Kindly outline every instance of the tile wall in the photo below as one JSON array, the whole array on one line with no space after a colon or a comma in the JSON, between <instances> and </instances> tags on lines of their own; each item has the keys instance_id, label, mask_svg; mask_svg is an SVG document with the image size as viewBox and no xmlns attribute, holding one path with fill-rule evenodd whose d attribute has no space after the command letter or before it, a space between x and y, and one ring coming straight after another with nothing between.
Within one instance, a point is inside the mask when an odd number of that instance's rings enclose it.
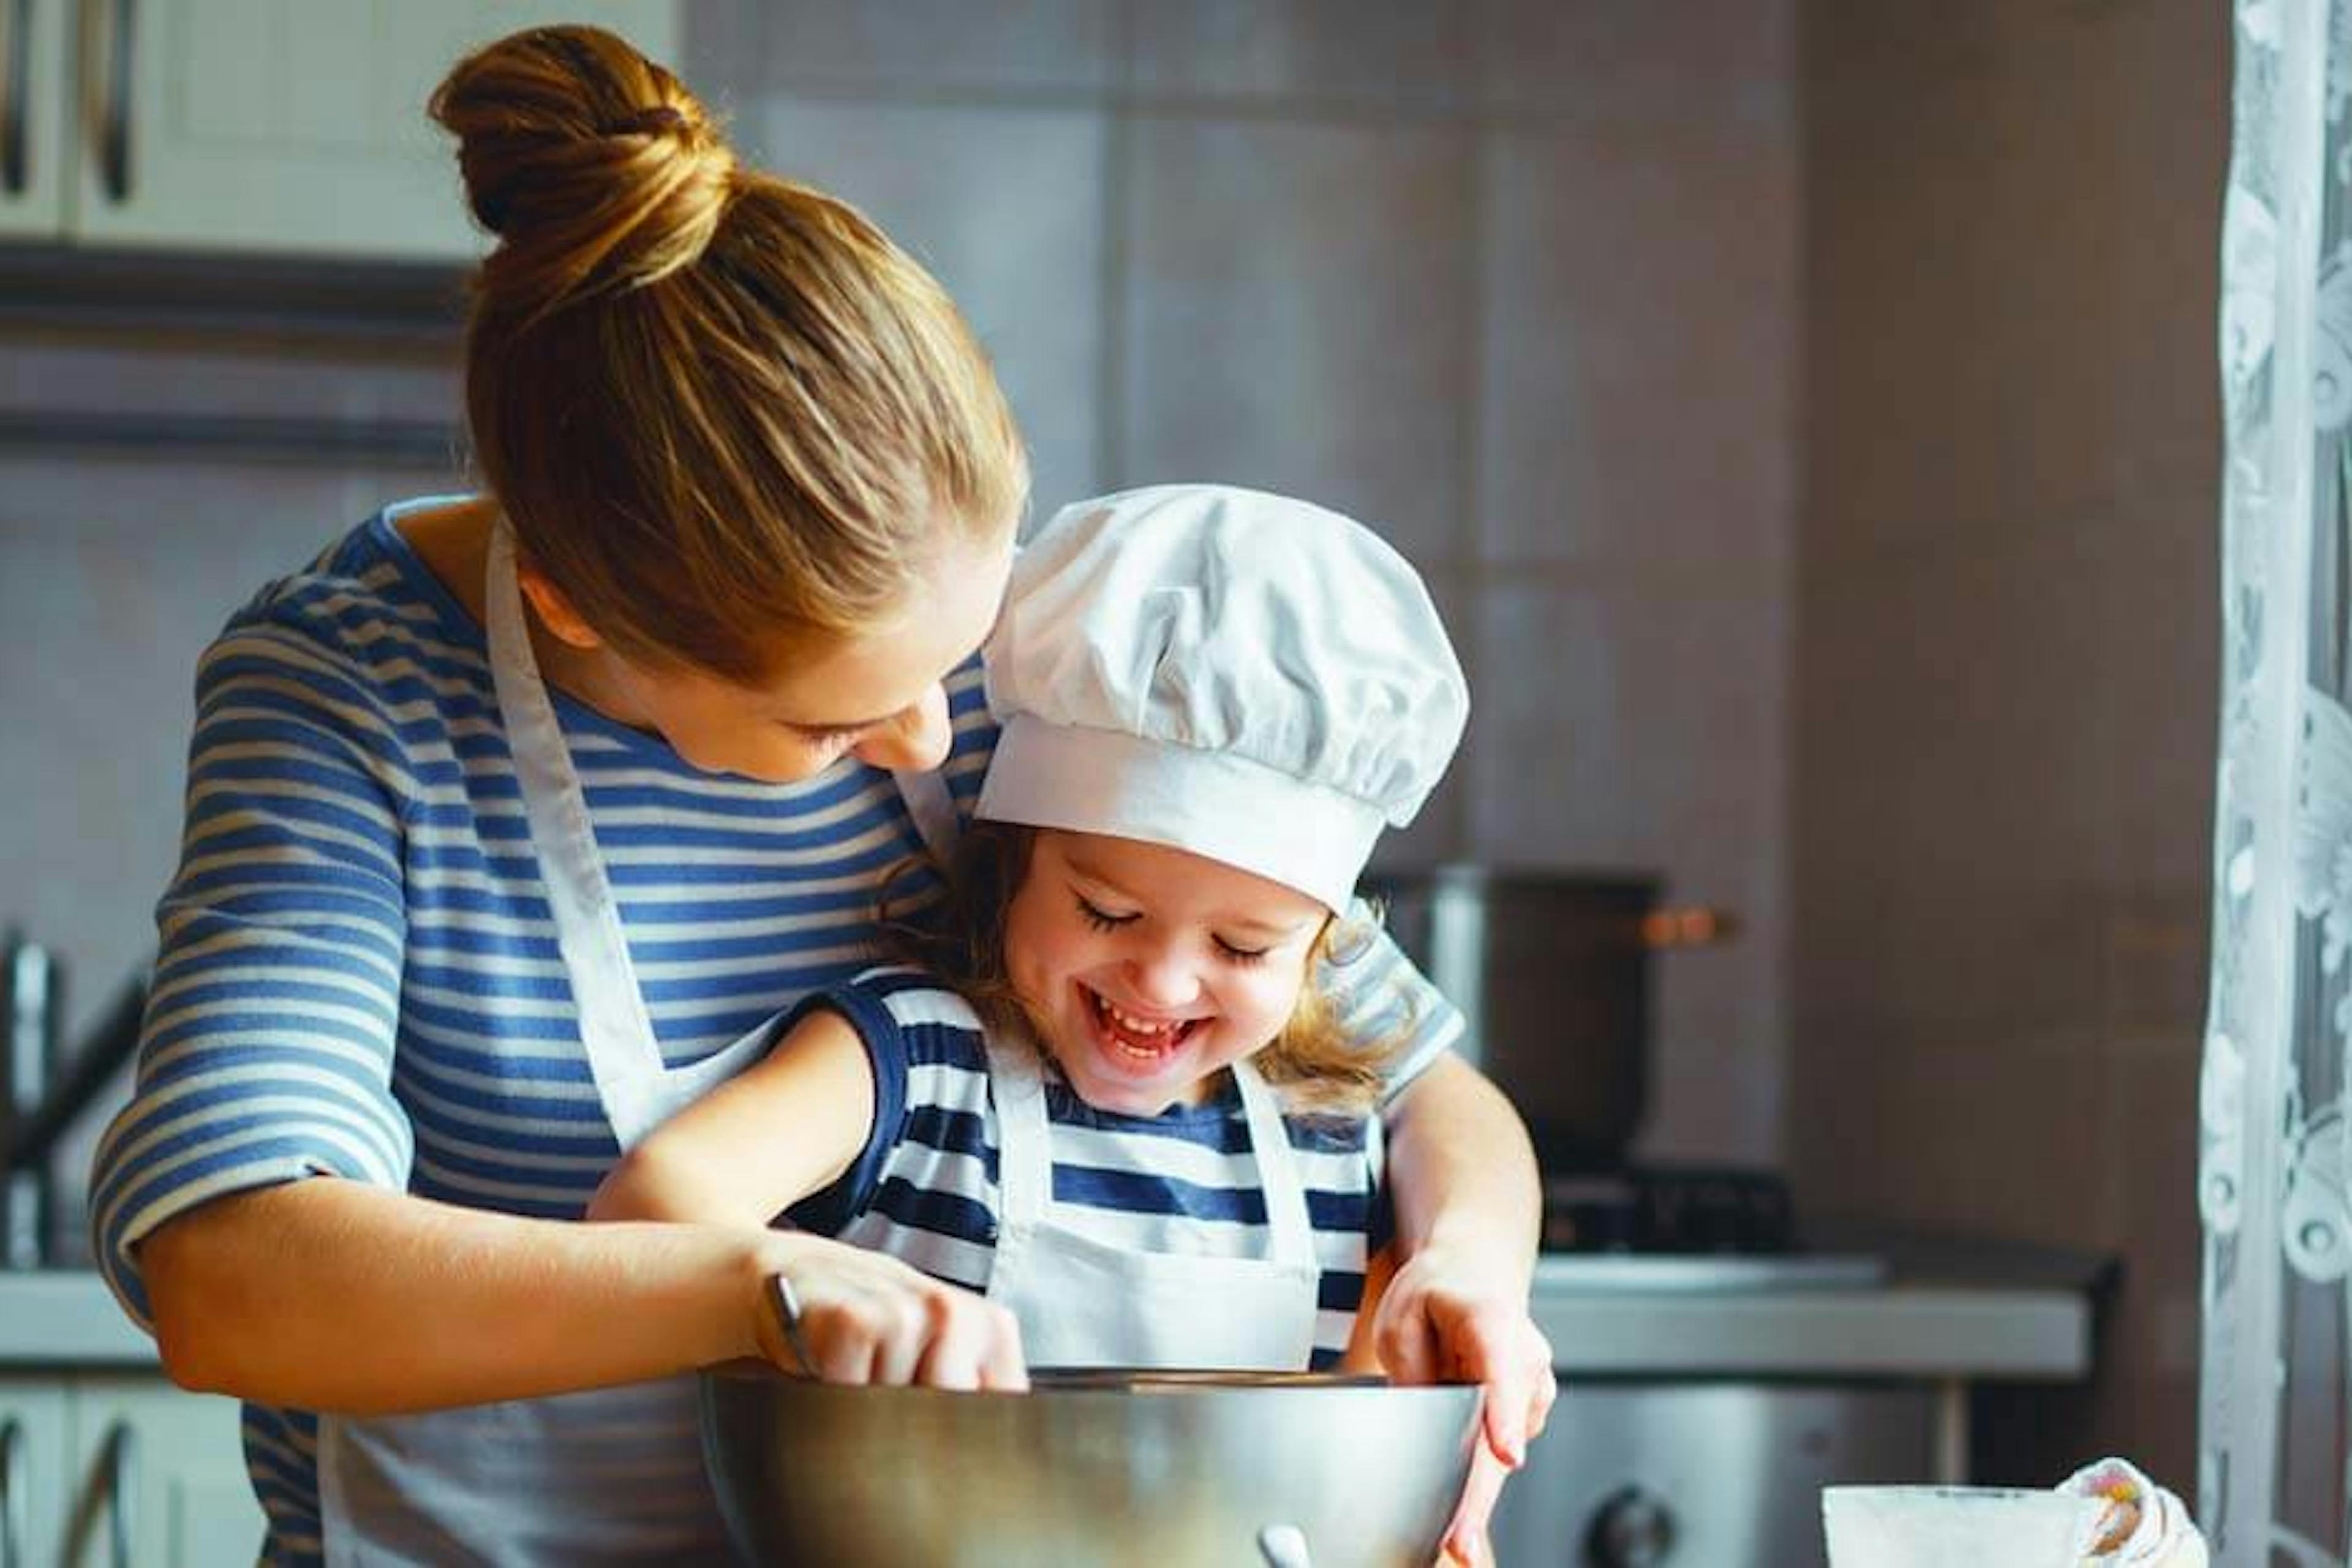
<instances>
[{"instance_id":1,"label":"tile wall","mask_svg":"<svg viewBox=\"0 0 2352 1568\"><path fill-rule=\"evenodd\" d=\"M1940 5L1817 0L1804 8L1807 427L1795 605L1788 1146L1801 1203L2113 1252L2126 1268L2097 1386L2063 1402L1990 1402L1978 1458L1990 1479L2045 1482L2104 1447L2127 1450L2185 1491L2192 1486L2198 1307L2194 1105L2202 1013L2217 681L2219 420L2214 350L2219 202L2228 152L2229 8L2183 3Z\"/></svg>"}]
</instances>

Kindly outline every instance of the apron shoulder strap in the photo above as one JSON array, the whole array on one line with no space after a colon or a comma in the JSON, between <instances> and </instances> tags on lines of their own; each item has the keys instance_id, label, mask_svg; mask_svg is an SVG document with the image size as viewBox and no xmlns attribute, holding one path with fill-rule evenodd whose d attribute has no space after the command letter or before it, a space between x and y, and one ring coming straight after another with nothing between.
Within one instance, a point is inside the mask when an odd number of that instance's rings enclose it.
<instances>
[{"instance_id":1,"label":"apron shoulder strap","mask_svg":"<svg viewBox=\"0 0 2352 1568\"><path fill-rule=\"evenodd\" d=\"M961 829L960 820L943 773L932 770L892 770L893 777L929 855L938 868L944 872L952 861Z\"/></svg>"},{"instance_id":2,"label":"apron shoulder strap","mask_svg":"<svg viewBox=\"0 0 2352 1568\"><path fill-rule=\"evenodd\" d=\"M1312 1229L1302 1175L1276 1093L1246 1057L1233 1063L1230 1068L1250 1130L1269 1229L1270 1260L1278 1264L1312 1268L1317 1265Z\"/></svg>"}]
</instances>

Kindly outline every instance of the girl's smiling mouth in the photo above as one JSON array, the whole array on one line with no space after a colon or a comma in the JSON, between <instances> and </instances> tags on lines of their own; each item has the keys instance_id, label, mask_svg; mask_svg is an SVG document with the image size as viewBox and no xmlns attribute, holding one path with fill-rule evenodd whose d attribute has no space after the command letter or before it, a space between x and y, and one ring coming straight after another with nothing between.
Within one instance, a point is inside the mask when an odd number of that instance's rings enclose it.
<instances>
[{"instance_id":1,"label":"girl's smiling mouth","mask_svg":"<svg viewBox=\"0 0 2352 1568\"><path fill-rule=\"evenodd\" d=\"M1087 985L1077 983L1098 1038L1126 1058L1141 1063L1157 1063L1172 1055L1205 1020L1196 1017L1155 1020L1126 1012Z\"/></svg>"}]
</instances>

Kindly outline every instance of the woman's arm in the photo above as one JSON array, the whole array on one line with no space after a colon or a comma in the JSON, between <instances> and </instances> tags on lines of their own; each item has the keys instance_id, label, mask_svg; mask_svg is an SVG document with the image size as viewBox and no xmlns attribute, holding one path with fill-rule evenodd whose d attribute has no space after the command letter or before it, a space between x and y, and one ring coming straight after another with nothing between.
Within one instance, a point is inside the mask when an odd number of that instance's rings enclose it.
<instances>
[{"instance_id":1,"label":"woman's arm","mask_svg":"<svg viewBox=\"0 0 2352 1568\"><path fill-rule=\"evenodd\" d=\"M137 1249L166 1371L184 1386L312 1410L374 1414L535 1396L675 1374L734 1357L757 1356L833 1381L969 1388L1025 1385L1017 1326L1002 1307L926 1277L892 1258L766 1225L775 1212L840 1176L865 1145L874 1116L874 1073L860 1038L835 1013L806 1016L766 1059L672 1119L625 1157L597 1194L591 1217L635 1222L583 1225L481 1212L331 1178L305 1180L216 1199L163 1224ZM813 1365L803 1368L775 1320L768 1282L781 1273L793 1281Z\"/></svg>"},{"instance_id":2,"label":"woman's arm","mask_svg":"<svg viewBox=\"0 0 2352 1568\"><path fill-rule=\"evenodd\" d=\"M1540 1232L1540 1188L1532 1148L1521 1119L1497 1088L1460 1058L1450 1054L1438 1058L1389 1105L1385 1119L1389 1181L1393 1184L1398 1244L1406 1259L1439 1248L1507 1295L1525 1300Z\"/></svg>"},{"instance_id":3,"label":"woman's arm","mask_svg":"<svg viewBox=\"0 0 2352 1568\"><path fill-rule=\"evenodd\" d=\"M1434 1061L1391 1104L1385 1122L1401 1262L1376 1310L1372 1332L1378 1360L1397 1382L1476 1381L1486 1384L1485 1445L1446 1542L1449 1558L1473 1563L1487 1562L1485 1531L1506 1472L1523 1464L1527 1443L1541 1432L1557 1394L1550 1347L1527 1312L1540 1220L1540 1192L1531 1147L1520 1121L1500 1091L1467 1064L1450 1055Z\"/></svg>"},{"instance_id":4,"label":"woman's arm","mask_svg":"<svg viewBox=\"0 0 2352 1568\"><path fill-rule=\"evenodd\" d=\"M585 1226L462 1208L323 1176L236 1194L186 1211L160 1226L137 1247L166 1373L182 1386L320 1412L377 1414L542 1395L675 1374L730 1358L758 1355L793 1368L768 1301L771 1277L793 1279L818 1374L834 1381L924 1382L951 1387L1023 1385L1017 1331L995 1304L929 1279L894 1259L807 1235L746 1227L653 1224Z\"/></svg>"},{"instance_id":5,"label":"woman's arm","mask_svg":"<svg viewBox=\"0 0 2352 1568\"><path fill-rule=\"evenodd\" d=\"M1533 1151L1520 1120L1502 1093L1450 1049L1463 1034L1463 1016L1412 964L1367 906L1359 903L1349 913L1346 955L1327 963L1317 975L1344 1030L1366 1047L1390 1050L1389 1094L1381 1111L1388 1145L1386 1169L1395 1210L1400 1262L1407 1268L1424 1250L1439 1247L1496 1291L1524 1300L1538 1239L1541 1211Z\"/></svg>"},{"instance_id":6,"label":"woman's arm","mask_svg":"<svg viewBox=\"0 0 2352 1568\"><path fill-rule=\"evenodd\" d=\"M876 1120L877 1087L873 1064L860 1037L841 1014L822 1007L803 1016L766 1058L675 1115L631 1150L605 1178L586 1212L590 1221L655 1219L765 1226L786 1207L837 1181L867 1145Z\"/></svg>"}]
</instances>

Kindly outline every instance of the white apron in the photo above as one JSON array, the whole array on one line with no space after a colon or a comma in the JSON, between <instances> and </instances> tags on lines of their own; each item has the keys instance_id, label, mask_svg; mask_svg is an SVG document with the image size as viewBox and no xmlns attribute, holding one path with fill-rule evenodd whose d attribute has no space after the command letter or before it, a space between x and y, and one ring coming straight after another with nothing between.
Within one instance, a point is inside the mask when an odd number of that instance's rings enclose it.
<instances>
[{"instance_id":1,"label":"white apron","mask_svg":"<svg viewBox=\"0 0 2352 1568\"><path fill-rule=\"evenodd\" d=\"M701 1462L696 1381L688 1377L588 1393L389 1417L320 1417L319 1459L325 1556L330 1565L724 1562L732 1558ZM638 984L581 784L527 637L510 533L500 520L490 537L486 609L489 664L565 969L578 1005L583 1042L604 1111L624 1151L704 1092L751 1063L768 1043L772 1018L704 1060L681 1069L666 1067ZM952 804L938 773L895 774L924 841L942 861L955 827Z\"/></svg>"},{"instance_id":2,"label":"white apron","mask_svg":"<svg viewBox=\"0 0 2352 1568\"><path fill-rule=\"evenodd\" d=\"M1041 1072L1033 1055L1020 1047L991 1047L991 1078L1001 1138L999 1226L986 1295L1011 1309L1019 1321L1026 1360L1032 1367L1096 1366L1305 1371L1314 1348L1319 1273L1300 1173L1272 1091L1245 1059L1232 1067L1247 1122L1265 1203L1270 1242L1265 1258L1139 1252L1105 1244L1055 1221L1049 1131Z\"/></svg>"}]
</instances>

